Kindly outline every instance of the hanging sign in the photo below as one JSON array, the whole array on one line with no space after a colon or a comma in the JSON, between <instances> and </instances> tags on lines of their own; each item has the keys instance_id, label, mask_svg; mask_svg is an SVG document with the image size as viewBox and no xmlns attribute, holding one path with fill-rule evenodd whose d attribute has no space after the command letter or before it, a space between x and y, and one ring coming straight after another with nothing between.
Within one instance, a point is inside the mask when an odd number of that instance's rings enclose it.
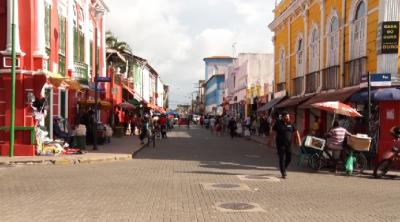
<instances>
[{"instance_id":1,"label":"hanging sign","mask_svg":"<svg viewBox=\"0 0 400 222\"><path fill-rule=\"evenodd\" d=\"M111 77L96 77L95 81L98 82L111 82Z\"/></svg>"},{"instance_id":2,"label":"hanging sign","mask_svg":"<svg viewBox=\"0 0 400 222\"><path fill-rule=\"evenodd\" d=\"M379 26L378 24L377 37L377 50L378 54L397 54L398 52L399 36L399 22L397 21L389 21L385 22L382 22Z\"/></svg>"}]
</instances>

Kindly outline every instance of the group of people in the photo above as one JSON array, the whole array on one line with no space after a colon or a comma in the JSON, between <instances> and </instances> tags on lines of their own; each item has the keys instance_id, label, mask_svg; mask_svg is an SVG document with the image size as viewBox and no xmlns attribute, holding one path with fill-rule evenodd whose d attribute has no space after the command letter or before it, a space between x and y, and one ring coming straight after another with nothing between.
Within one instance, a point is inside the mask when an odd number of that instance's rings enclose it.
<instances>
[{"instance_id":1,"label":"group of people","mask_svg":"<svg viewBox=\"0 0 400 222\"><path fill-rule=\"evenodd\" d=\"M264 136L264 137L269 135L271 130L272 118L269 114L261 114L245 118L235 117L229 115L217 116L205 116L200 117L200 124L211 131L213 134L220 135L224 135L229 133L231 136L240 135L248 136L253 135Z\"/></svg>"},{"instance_id":2,"label":"group of people","mask_svg":"<svg viewBox=\"0 0 400 222\"><path fill-rule=\"evenodd\" d=\"M138 125L140 130L139 133L139 138L141 142L141 144L144 144L144 139L149 136L150 132L148 131L151 131L151 133L155 133L159 132L162 139L167 138L167 130L171 129L170 125L171 121L167 116L163 114L159 116L153 116L153 117L147 114L140 118L139 125Z\"/></svg>"}]
</instances>

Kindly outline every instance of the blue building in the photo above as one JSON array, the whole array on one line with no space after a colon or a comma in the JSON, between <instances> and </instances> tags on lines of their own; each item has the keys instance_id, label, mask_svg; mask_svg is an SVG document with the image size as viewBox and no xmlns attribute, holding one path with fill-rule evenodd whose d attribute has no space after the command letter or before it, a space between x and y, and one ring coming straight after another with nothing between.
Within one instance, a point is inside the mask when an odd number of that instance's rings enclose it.
<instances>
[{"instance_id":1,"label":"blue building","mask_svg":"<svg viewBox=\"0 0 400 222\"><path fill-rule=\"evenodd\" d=\"M222 114L222 109L221 105L223 101L224 93L225 75L228 71L228 67L232 64L235 58L227 56L213 56L202 59L205 63L205 79L206 83L205 92L205 113L212 114Z\"/></svg>"},{"instance_id":2,"label":"blue building","mask_svg":"<svg viewBox=\"0 0 400 222\"><path fill-rule=\"evenodd\" d=\"M205 79L206 83L213 75L223 74L227 73L228 66L232 64L235 58L234 58L227 56L211 56L213 57L208 57L203 59L203 60L205 63Z\"/></svg>"},{"instance_id":3,"label":"blue building","mask_svg":"<svg viewBox=\"0 0 400 222\"><path fill-rule=\"evenodd\" d=\"M216 74L218 75L214 75L206 82L205 103L205 113L208 114L222 114L220 110L222 109L221 104L223 102L224 90L225 79L225 75L221 74Z\"/></svg>"}]
</instances>

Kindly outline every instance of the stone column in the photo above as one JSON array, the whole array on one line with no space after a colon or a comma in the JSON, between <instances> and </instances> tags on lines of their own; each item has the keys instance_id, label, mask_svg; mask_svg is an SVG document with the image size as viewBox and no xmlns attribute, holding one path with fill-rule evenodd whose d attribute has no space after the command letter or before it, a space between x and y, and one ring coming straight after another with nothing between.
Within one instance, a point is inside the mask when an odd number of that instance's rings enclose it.
<instances>
[{"instance_id":1,"label":"stone column","mask_svg":"<svg viewBox=\"0 0 400 222\"><path fill-rule=\"evenodd\" d=\"M44 25L45 19L45 7L44 0L36 0L36 24L35 22L36 28L36 35L35 50L33 54L34 56L39 57L45 57L46 54L45 49L45 23Z\"/></svg>"},{"instance_id":2,"label":"stone column","mask_svg":"<svg viewBox=\"0 0 400 222\"><path fill-rule=\"evenodd\" d=\"M7 0L7 41L5 53L11 53L12 49L12 24L11 26L13 14L15 14L15 24L16 28L15 33L15 49L17 54L21 54L22 52L20 47L19 36L19 17L18 19L19 12L18 14L19 8L19 1L17 0ZM14 13L12 7L13 1L15 1Z\"/></svg>"}]
</instances>

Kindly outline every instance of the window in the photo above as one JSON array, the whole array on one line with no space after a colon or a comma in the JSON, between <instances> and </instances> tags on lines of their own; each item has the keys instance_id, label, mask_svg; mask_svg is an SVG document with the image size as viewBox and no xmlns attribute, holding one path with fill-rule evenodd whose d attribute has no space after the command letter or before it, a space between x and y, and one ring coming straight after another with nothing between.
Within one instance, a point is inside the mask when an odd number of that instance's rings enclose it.
<instances>
[{"instance_id":1,"label":"window","mask_svg":"<svg viewBox=\"0 0 400 222\"><path fill-rule=\"evenodd\" d=\"M48 48L50 48L51 36L51 7L46 1L45 6L45 46Z\"/></svg>"},{"instance_id":2,"label":"window","mask_svg":"<svg viewBox=\"0 0 400 222\"><path fill-rule=\"evenodd\" d=\"M338 18L335 14L335 16L333 16L329 24L327 38L328 49L327 51L328 67L334 66L339 64L339 52L338 54L339 46L339 30L338 32L339 26Z\"/></svg>"},{"instance_id":3,"label":"window","mask_svg":"<svg viewBox=\"0 0 400 222\"><path fill-rule=\"evenodd\" d=\"M356 9L354 14L352 27L351 32L351 59L354 59L362 57L366 55L366 15L367 11L365 2L363 1L359 1L356 6L355 9Z\"/></svg>"},{"instance_id":4,"label":"window","mask_svg":"<svg viewBox=\"0 0 400 222\"><path fill-rule=\"evenodd\" d=\"M60 15L59 16L59 53L63 55L65 55L66 47L66 18L64 16Z\"/></svg>"},{"instance_id":5,"label":"window","mask_svg":"<svg viewBox=\"0 0 400 222\"><path fill-rule=\"evenodd\" d=\"M64 16L60 15L59 16L59 51L58 49L59 55L59 73L64 76L65 76L66 70L66 61L65 57L66 47L66 19Z\"/></svg>"},{"instance_id":6,"label":"window","mask_svg":"<svg viewBox=\"0 0 400 222\"><path fill-rule=\"evenodd\" d=\"M46 69L49 70L50 70L50 63L51 45L51 5L46 2L45 5L45 43L45 47L46 53L48 57L46 63Z\"/></svg>"},{"instance_id":7,"label":"window","mask_svg":"<svg viewBox=\"0 0 400 222\"><path fill-rule=\"evenodd\" d=\"M319 36L318 29L315 27L314 27L311 33L310 40L309 64L309 71L311 72L315 72L319 70Z\"/></svg>"},{"instance_id":8,"label":"window","mask_svg":"<svg viewBox=\"0 0 400 222\"><path fill-rule=\"evenodd\" d=\"M66 96L67 98L66 93L66 91L64 90L60 90L60 117L64 118L64 120L67 116L67 108L66 103L68 102Z\"/></svg>"},{"instance_id":9,"label":"window","mask_svg":"<svg viewBox=\"0 0 400 222\"><path fill-rule=\"evenodd\" d=\"M286 62L285 64L286 60L285 57L286 57L285 53L285 49L283 48L282 48L280 53L279 66L279 83L285 82L285 70Z\"/></svg>"},{"instance_id":10,"label":"window","mask_svg":"<svg viewBox=\"0 0 400 222\"><path fill-rule=\"evenodd\" d=\"M298 77L303 75L303 56L303 49L304 51L303 44L303 40L302 38L298 38L296 50L296 76Z\"/></svg>"},{"instance_id":11,"label":"window","mask_svg":"<svg viewBox=\"0 0 400 222\"><path fill-rule=\"evenodd\" d=\"M84 47L84 45L85 39L82 27L83 27L83 17L83 12L81 8L79 7L80 11L79 9L80 14L76 15L76 9L74 9L74 15L76 16L80 16L80 19L75 18L74 23L74 61L77 62L84 62L85 45ZM77 24L77 21L81 22L79 23L81 24Z\"/></svg>"}]
</instances>

